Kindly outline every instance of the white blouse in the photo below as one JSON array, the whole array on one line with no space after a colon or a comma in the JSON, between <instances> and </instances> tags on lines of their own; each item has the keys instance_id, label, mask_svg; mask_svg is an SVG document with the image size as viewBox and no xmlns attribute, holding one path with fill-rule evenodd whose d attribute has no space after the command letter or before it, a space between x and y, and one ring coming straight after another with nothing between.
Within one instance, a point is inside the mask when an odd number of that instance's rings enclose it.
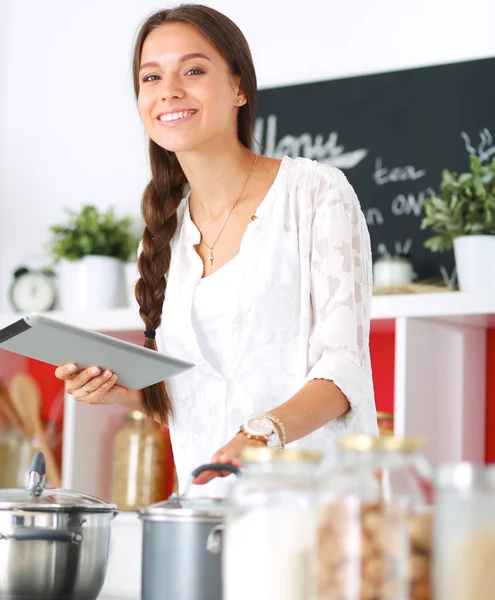
<instances>
[{"instance_id":1,"label":"white blouse","mask_svg":"<svg viewBox=\"0 0 495 600\"><path fill-rule=\"evenodd\" d=\"M193 301L192 314L192 322L201 352L205 359L210 362L217 371L221 372L225 363L230 358L224 355L224 350L228 348L230 335L230 324L226 316L232 304L236 302L240 291L239 287L241 283L241 272L237 266L237 256L209 276L201 279L196 288Z\"/></svg>"},{"instance_id":2,"label":"white blouse","mask_svg":"<svg viewBox=\"0 0 495 600\"><path fill-rule=\"evenodd\" d=\"M234 261L239 280L225 306L223 330L229 332L218 368L203 356L192 318L195 293L203 273L203 262L193 247L200 242L200 232L190 218L188 193L179 207L177 232L171 242L172 256L160 330L157 335L158 350L194 363L196 367L165 381L176 412L170 430L180 488L182 492L193 469L206 462L239 431L239 426L252 414L269 411L289 399L309 381L316 378L332 380L346 396L352 408L346 414L289 446L322 450L328 462L335 458L337 438L351 432L378 434L369 351L369 335L372 282L371 250L368 229L355 192L341 170L307 159L284 156L275 180L256 212L257 219L249 223ZM205 486L191 486L191 495L224 496L234 478L217 478Z\"/></svg>"}]
</instances>

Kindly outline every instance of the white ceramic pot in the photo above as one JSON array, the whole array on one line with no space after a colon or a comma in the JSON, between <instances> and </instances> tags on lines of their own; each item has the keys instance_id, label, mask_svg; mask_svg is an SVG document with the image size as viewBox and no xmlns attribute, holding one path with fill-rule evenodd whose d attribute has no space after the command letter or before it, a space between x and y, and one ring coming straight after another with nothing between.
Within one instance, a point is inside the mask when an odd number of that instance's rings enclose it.
<instances>
[{"instance_id":1,"label":"white ceramic pot","mask_svg":"<svg viewBox=\"0 0 495 600\"><path fill-rule=\"evenodd\" d=\"M405 286L410 285L416 276L411 260L405 256L384 256L378 258L373 265L373 278L375 287Z\"/></svg>"},{"instance_id":2,"label":"white ceramic pot","mask_svg":"<svg viewBox=\"0 0 495 600\"><path fill-rule=\"evenodd\" d=\"M139 305L135 297L135 286L140 276L137 264L137 262L130 263L126 263L125 268L125 276L126 292L127 304L129 308L139 311Z\"/></svg>"},{"instance_id":3,"label":"white ceramic pot","mask_svg":"<svg viewBox=\"0 0 495 600\"><path fill-rule=\"evenodd\" d=\"M89 255L78 261L68 261L64 260L60 262L57 270L59 294L58 308L65 311L78 311L119 308L126 305L124 261L111 257Z\"/></svg>"},{"instance_id":4,"label":"white ceramic pot","mask_svg":"<svg viewBox=\"0 0 495 600\"><path fill-rule=\"evenodd\" d=\"M495 235L471 235L458 237L454 241L454 252L458 281L460 290L466 292L495 291Z\"/></svg>"}]
</instances>

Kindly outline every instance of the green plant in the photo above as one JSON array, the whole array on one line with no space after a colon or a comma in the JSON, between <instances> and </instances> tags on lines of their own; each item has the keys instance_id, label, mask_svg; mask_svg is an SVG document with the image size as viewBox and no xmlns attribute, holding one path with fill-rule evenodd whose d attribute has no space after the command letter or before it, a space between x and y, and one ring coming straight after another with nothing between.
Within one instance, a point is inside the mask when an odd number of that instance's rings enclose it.
<instances>
[{"instance_id":1,"label":"green plant","mask_svg":"<svg viewBox=\"0 0 495 600\"><path fill-rule=\"evenodd\" d=\"M483 164L478 156L470 154L470 171L459 174L445 169L442 173L442 179L438 193L433 191L422 203L425 215L421 223L421 229L431 228L436 235L427 239L423 245L434 252L443 252L451 249L455 238L461 236L478 234L495 235L495 157L491 163Z\"/></svg>"},{"instance_id":2,"label":"green plant","mask_svg":"<svg viewBox=\"0 0 495 600\"><path fill-rule=\"evenodd\" d=\"M117 218L113 208L109 208L106 212L99 212L95 206L86 205L78 212L66 207L65 211L68 216L68 223L64 225L56 225L49 227L53 237L49 246L56 263L63 259L73 261L78 260L88 255L96 255L113 257L126 261L136 255L139 240L132 230L132 221L130 217Z\"/></svg>"}]
</instances>

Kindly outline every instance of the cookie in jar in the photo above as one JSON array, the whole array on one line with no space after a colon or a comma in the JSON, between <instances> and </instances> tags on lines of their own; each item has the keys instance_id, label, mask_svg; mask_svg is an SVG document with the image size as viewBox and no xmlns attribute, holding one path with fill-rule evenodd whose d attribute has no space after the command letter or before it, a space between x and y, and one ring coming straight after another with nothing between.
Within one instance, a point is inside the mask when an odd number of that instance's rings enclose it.
<instances>
[{"instance_id":1,"label":"cookie in jar","mask_svg":"<svg viewBox=\"0 0 495 600\"><path fill-rule=\"evenodd\" d=\"M131 411L125 414L124 423L115 434L114 447L111 501L115 503L119 511L133 511L166 499L169 462L169 447L165 434L157 423L139 411Z\"/></svg>"}]
</instances>

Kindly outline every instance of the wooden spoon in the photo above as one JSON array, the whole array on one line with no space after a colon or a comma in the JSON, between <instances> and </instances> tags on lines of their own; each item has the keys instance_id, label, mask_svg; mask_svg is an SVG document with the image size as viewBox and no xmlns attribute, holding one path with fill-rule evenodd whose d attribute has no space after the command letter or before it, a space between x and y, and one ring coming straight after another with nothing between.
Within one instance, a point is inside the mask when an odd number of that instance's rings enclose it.
<instances>
[{"instance_id":1,"label":"wooden spoon","mask_svg":"<svg viewBox=\"0 0 495 600\"><path fill-rule=\"evenodd\" d=\"M20 417L23 424L23 428L27 435L39 442L39 450L44 454L46 463L46 472L48 481L56 488L61 487L61 482L60 473L47 439L42 423L40 415L41 401L41 393L38 385L34 378L28 374L20 373L13 378L10 384L10 392L13 403Z\"/></svg>"},{"instance_id":2,"label":"wooden spoon","mask_svg":"<svg viewBox=\"0 0 495 600\"><path fill-rule=\"evenodd\" d=\"M7 387L4 382L0 378L0 412L4 415L7 420L9 425L14 428L23 431L23 425L19 416L14 406L9 392Z\"/></svg>"}]
</instances>

